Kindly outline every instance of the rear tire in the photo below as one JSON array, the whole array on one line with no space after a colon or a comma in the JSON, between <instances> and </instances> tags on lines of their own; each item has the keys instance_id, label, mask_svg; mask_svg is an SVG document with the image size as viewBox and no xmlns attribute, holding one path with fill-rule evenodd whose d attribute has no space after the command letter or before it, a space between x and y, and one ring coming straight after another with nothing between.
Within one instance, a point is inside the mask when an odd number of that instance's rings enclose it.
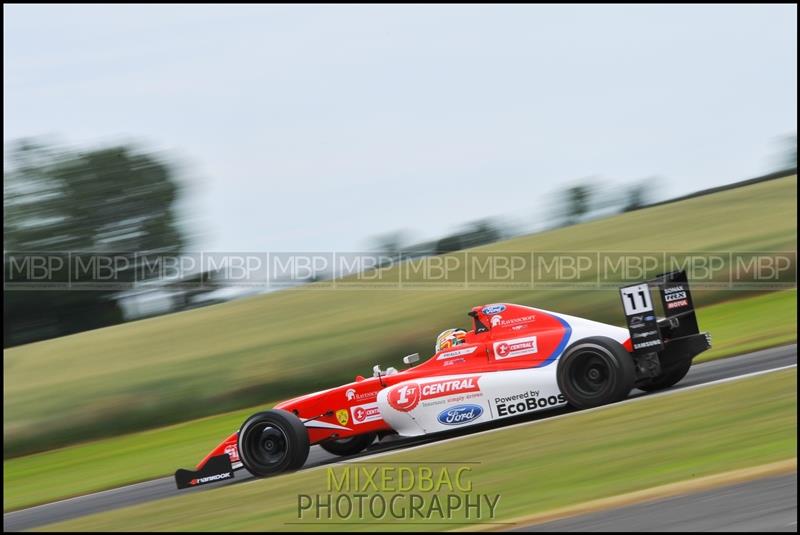
<instances>
[{"instance_id":1,"label":"rear tire","mask_svg":"<svg viewBox=\"0 0 800 535\"><path fill-rule=\"evenodd\" d=\"M310 447L307 432L304 425L297 416L284 410L274 409L255 414L246 420L241 427L238 436L238 452L244 467L255 476L263 477L301 468L307 459Z\"/></svg>"},{"instance_id":2,"label":"rear tire","mask_svg":"<svg viewBox=\"0 0 800 535\"><path fill-rule=\"evenodd\" d=\"M667 370L649 382L645 384L638 386L638 388L644 391L651 392L668 388L676 384L684 378L688 372L692 364L691 359L685 359L687 360Z\"/></svg>"},{"instance_id":3,"label":"rear tire","mask_svg":"<svg viewBox=\"0 0 800 535\"><path fill-rule=\"evenodd\" d=\"M324 450L330 453L341 456L347 456L356 454L362 451L370 445L375 439L375 433L365 433L367 434L358 435L341 439L328 440L319 444Z\"/></svg>"},{"instance_id":4,"label":"rear tire","mask_svg":"<svg viewBox=\"0 0 800 535\"><path fill-rule=\"evenodd\" d=\"M615 340L605 337L590 337L574 343L559 360L557 371L558 386L570 405L580 409L594 407L619 401L626 398L635 384L635 368L632 357L624 347Z\"/></svg>"}]
</instances>

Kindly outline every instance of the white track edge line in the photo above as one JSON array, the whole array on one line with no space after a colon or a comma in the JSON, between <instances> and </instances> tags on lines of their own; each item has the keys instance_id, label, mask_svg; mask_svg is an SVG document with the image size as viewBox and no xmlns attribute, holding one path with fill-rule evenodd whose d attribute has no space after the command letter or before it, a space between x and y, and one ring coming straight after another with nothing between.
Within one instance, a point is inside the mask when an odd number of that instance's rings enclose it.
<instances>
[{"instance_id":1,"label":"white track edge line","mask_svg":"<svg viewBox=\"0 0 800 535\"><path fill-rule=\"evenodd\" d=\"M400 448L348 460L324 464L300 470L299 472L307 472L331 466L346 464L356 464L367 459L372 459L392 454L411 451L434 445L446 443L522 426L533 425L546 421L552 421L575 415L588 413L635 402L640 400L672 395L686 391L771 373L797 367L797 363L784 366L721 379L713 381L653 394L636 396L613 404L575 411L569 413L527 422L522 422L500 427L404 448ZM44 507L94 497L101 494L109 494L128 489L171 479L170 475L161 478L140 482L102 491L64 499L10 512L4 513L4 517L35 510ZM242 481L240 485L262 481L262 478L252 478L252 480Z\"/></svg>"},{"instance_id":2,"label":"white track edge line","mask_svg":"<svg viewBox=\"0 0 800 535\"><path fill-rule=\"evenodd\" d=\"M767 370L763 370L742 375L720 379L714 381L653 394L639 396L608 405L575 411L566 414L558 415L533 421L519 423L445 439L409 447L382 452L347 460L319 465L301 471L307 472L329 467L350 464L357 464L362 461L393 454L403 453L427 447L465 439L523 426L530 426L581 414L604 410L614 407L635 402L646 399L673 395L687 391L775 372L796 368L798 364L792 364ZM254 478L243 482L239 485L264 481L260 478Z\"/></svg>"}]
</instances>

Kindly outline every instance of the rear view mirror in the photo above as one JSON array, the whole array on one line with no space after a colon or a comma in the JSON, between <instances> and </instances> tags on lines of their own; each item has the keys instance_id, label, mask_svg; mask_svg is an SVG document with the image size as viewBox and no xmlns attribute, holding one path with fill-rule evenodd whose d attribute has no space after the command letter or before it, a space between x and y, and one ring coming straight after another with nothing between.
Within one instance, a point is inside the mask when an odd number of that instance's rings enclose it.
<instances>
[{"instance_id":1,"label":"rear view mirror","mask_svg":"<svg viewBox=\"0 0 800 535\"><path fill-rule=\"evenodd\" d=\"M419 360L420 356L418 353L414 353L406 356L403 358L403 362L407 365L411 365Z\"/></svg>"}]
</instances>

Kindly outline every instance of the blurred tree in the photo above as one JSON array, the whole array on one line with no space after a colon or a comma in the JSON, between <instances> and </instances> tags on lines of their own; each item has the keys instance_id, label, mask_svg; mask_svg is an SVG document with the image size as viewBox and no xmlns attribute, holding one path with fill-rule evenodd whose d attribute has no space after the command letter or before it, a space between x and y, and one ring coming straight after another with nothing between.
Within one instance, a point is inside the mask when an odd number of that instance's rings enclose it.
<instances>
[{"instance_id":1,"label":"blurred tree","mask_svg":"<svg viewBox=\"0 0 800 535\"><path fill-rule=\"evenodd\" d=\"M445 254L459 250L478 246L496 242L502 238L502 234L499 224L489 218L471 222L466 229L440 239L436 242L435 254Z\"/></svg>"},{"instance_id":2,"label":"blurred tree","mask_svg":"<svg viewBox=\"0 0 800 535\"><path fill-rule=\"evenodd\" d=\"M465 247L473 247L493 243L501 239L501 232L497 223L490 219L483 219L471 223L472 229L467 233Z\"/></svg>"},{"instance_id":3,"label":"blurred tree","mask_svg":"<svg viewBox=\"0 0 800 535\"><path fill-rule=\"evenodd\" d=\"M589 212L590 206L590 202L592 195L592 188L587 184L580 184L567 189L565 193L565 212L564 217L567 224L574 224L580 221L583 216Z\"/></svg>"},{"instance_id":4,"label":"blurred tree","mask_svg":"<svg viewBox=\"0 0 800 535\"><path fill-rule=\"evenodd\" d=\"M785 159L785 166L788 168L797 168L797 135L795 134L787 137L786 142L787 147Z\"/></svg>"},{"instance_id":5,"label":"blurred tree","mask_svg":"<svg viewBox=\"0 0 800 535\"><path fill-rule=\"evenodd\" d=\"M407 232L400 230L379 235L371 238L372 247L375 251L386 254L390 256L394 256L403 251L404 247L408 244Z\"/></svg>"},{"instance_id":6,"label":"blurred tree","mask_svg":"<svg viewBox=\"0 0 800 535\"><path fill-rule=\"evenodd\" d=\"M399 230L376 236L370 239L372 245L371 249L392 259L392 260L383 259L379 262L378 267L385 267L389 265L394 261L398 259L408 245L409 241L407 231Z\"/></svg>"},{"instance_id":7,"label":"blurred tree","mask_svg":"<svg viewBox=\"0 0 800 535\"><path fill-rule=\"evenodd\" d=\"M451 235L439 239L436 243L435 254L438 255L445 254L460 250L463 246L459 235Z\"/></svg>"},{"instance_id":8,"label":"blurred tree","mask_svg":"<svg viewBox=\"0 0 800 535\"><path fill-rule=\"evenodd\" d=\"M133 253L179 253L185 244L175 216L174 205L180 193L171 168L156 157L123 146L80 152L56 149L25 139L13 145L9 151L9 170L4 171L4 250L8 252L123 253L132 261L119 267L130 272L117 274L117 280L133 280ZM120 322L123 316L116 301L117 290L11 290L4 292L4 346L61 335Z\"/></svg>"},{"instance_id":9,"label":"blurred tree","mask_svg":"<svg viewBox=\"0 0 800 535\"><path fill-rule=\"evenodd\" d=\"M647 195L648 187L645 182L641 182L628 187L625 196L626 198L623 210L625 212L636 210L644 206L648 203Z\"/></svg>"}]
</instances>

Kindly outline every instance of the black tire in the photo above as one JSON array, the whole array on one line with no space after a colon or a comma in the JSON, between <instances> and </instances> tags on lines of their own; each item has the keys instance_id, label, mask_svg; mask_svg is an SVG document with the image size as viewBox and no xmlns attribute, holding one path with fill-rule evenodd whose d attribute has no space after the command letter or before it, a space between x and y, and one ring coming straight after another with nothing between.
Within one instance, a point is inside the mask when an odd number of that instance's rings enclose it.
<instances>
[{"instance_id":1,"label":"black tire","mask_svg":"<svg viewBox=\"0 0 800 535\"><path fill-rule=\"evenodd\" d=\"M375 433L368 433L336 440L329 440L319 444L325 451L336 455L343 456L353 455L362 451L374 441L376 436Z\"/></svg>"},{"instance_id":2,"label":"black tire","mask_svg":"<svg viewBox=\"0 0 800 535\"><path fill-rule=\"evenodd\" d=\"M263 477L301 468L307 459L310 449L307 431L298 417L288 411L275 409L255 414L247 419L240 428L238 439L238 452L244 467L255 476Z\"/></svg>"},{"instance_id":3,"label":"black tire","mask_svg":"<svg viewBox=\"0 0 800 535\"><path fill-rule=\"evenodd\" d=\"M665 371L660 375L656 377L649 382L638 386L639 389L649 392L656 391L671 387L676 384L684 378L688 372L692 363L691 359L687 359L672 368Z\"/></svg>"},{"instance_id":4,"label":"black tire","mask_svg":"<svg viewBox=\"0 0 800 535\"><path fill-rule=\"evenodd\" d=\"M576 342L567 349L564 356L559 359L557 374L558 386L570 405L580 409L594 407L619 401L626 398L635 384L635 368L632 357L623 346L614 340L606 337L590 337Z\"/></svg>"}]
</instances>

